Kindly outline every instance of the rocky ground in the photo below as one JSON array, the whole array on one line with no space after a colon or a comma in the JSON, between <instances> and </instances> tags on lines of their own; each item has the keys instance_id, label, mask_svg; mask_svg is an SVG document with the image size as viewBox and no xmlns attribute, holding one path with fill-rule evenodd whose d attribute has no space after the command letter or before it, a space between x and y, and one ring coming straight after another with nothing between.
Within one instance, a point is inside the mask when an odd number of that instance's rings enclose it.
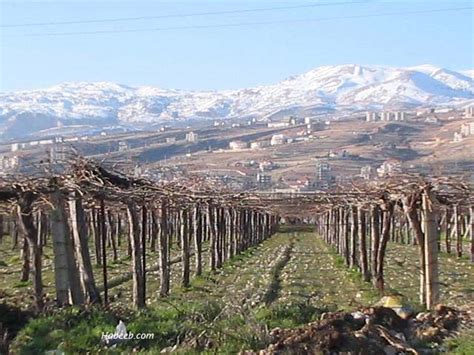
<instances>
[{"instance_id":1,"label":"rocky ground","mask_svg":"<svg viewBox=\"0 0 474 355\"><path fill-rule=\"evenodd\" d=\"M283 329L277 328L271 331L271 344L265 349L258 351L243 351L243 355L298 354L343 353L384 354L390 355L401 354L418 354L440 352L444 351L442 344L444 339L455 334L460 329L472 327L473 322L468 312L456 310L439 304L433 312L413 314L403 318L390 308L382 307L369 308L351 313L339 312L322 314L321 319L317 321L295 329Z\"/></svg>"}]
</instances>

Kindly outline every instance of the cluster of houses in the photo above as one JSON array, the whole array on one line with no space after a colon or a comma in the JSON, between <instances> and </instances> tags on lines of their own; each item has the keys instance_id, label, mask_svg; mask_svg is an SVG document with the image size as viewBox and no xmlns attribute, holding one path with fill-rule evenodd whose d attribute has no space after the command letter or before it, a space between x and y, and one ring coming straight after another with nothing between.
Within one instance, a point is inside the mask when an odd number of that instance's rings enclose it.
<instances>
[{"instance_id":1,"label":"cluster of houses","mask_svg":"<svg viewBox=\"0 0 474 355\"><path fill-rule=\"evenodd\" d=\"M464 138L468 137L469 136L474 135L474 118L474 107L469 107L470 111L466 111L466 115L464 116L469 119L465 122L463 122L458 132L454 132L453 142L462 142Z\"/></svg>"},{"instance_id":2,"label":"cluster of houses","mask_svg":"<svg viewBox=\"0 0 474 355\"><path fill-rule=\"evenodd\" d=\"M232 120L228 121L224 120L225 119L215 120L213 123L214 127L227 126L231 126L229 127L236 128L241 127L246 125L249 126L255 125L257 123L257 119L255 117L243 122L242 121L238 122L233 122Z\"/></svg>"},{"instance_id":3,"label":"cluster of houses","mask_svg":"<svg viewBox=\"0 0 474 355\"><path fill-rule=\"evenodd\" d=\"M310 192L308 191L324 190L330 188L335 183L336 179L332 172L330 164L324 159L316 161L315 174L313 177L305 176L294 179L282 179L274 185L273 192L289 193Z\"/></svg>"},{"instance_id":4,"label":"cluster of houses","mask_svg":"<svg viewBox=\"0 0 474 355\"><path fill-rule=\"evenodd\" d=\"M84 141L88 140L90 136L74 136L66 137L59 136L51 138L43 139L10 143L10 152L0 155L0 173L9 173L28 166L34 164L35 161L52 162L66 161L70 158L73 148L69 143ZM125 140L119 140L108 146L109 152L111 148L113 151L124 152L135 146L131 146L131 144ZM195 132L191 131L186 134L185 138L186 142L195 143L199 141L199 135ZM176 141L176 137L166 137L166 143L171 144Z\"/></svg>"},{"instance_id":5,"label":"cluster of houses","mask_svg":"<svg viewBox=\"0 0 474 355\"><path fill-rule=\"evenodd\" d=\"M126 141L119 141L118 144L118 151L126 151L130 149L131 148L138 148L144 145L138 145L136 144L132 145ZM185 134L185 141L189 143L196 143L199 141L199 137L198 133L191 131ZM177 142L177 138L173 136L169 137L165 137L165 143L168 144L173 144Z\"/></svg>"},{"instance_id":6,"label":"cluster of houses","mask_svg":"<svg viewBox=\"0 0 474 355\"><path fill-rule=\"evenodd\" d=\"M274 134L270 140L261 140L249 143L239 140L231 141L229 144L229 149L234 150L240 150L249 148L254 149L260 149L271 146L283 145L284 144L291 143L295 140L282 134Z\"/></svg>"},{"instance_id":7,"label":"cluster of houses","mask_svg":"<svg viewBox=\"0 0 474 355\"><path fill-rule=\"evenodd\" d=\"M407 114L403 111L395 111L393 112L389 111L375 112L371 111L367 111L366 114L366 120L367 122L380 121L404 121Z\"/></svg>"},{"instance_id":8,"label":"cluster of houses","mask_svg":"<svg viewBox=\"0 0 474 355\"><path fill-rule=\"evenodd\" d=\"M0 174L6 174L18 171L29 171L38 165L62 163L69 161L75 153L71 146L64 143L56 143L49 146L43 151L33 154L23 151L14 150L14 151L0 156Z\"/></svg>"},{"instance_id":9,"label":"cluster of houses","mask_svg":"<svg viewBox=\"0 0 474 355\"><path fill-rule=\"evenodd\" d=\"M379 167L374 170L372 166L368 165L361 168L360 173L360 177L365 180L371 180L377 177L380 178L384 178L392 176L403 172L402 165L401 161L396 159L390 159L383 162Z\"/></svg>"},{"instance_id":10,"label":"cluster of houses","mask_svg":"<svg viewBox=\"0 0 474 355\"><path fill-rule=\"evenodd\" d=\"M88 136L79 137L75 136L73 137L56 137L47 139L27 141L28 142L17 142L11 144L11 152L16 152L21 150L25 150L32 149L43 146L49 146L51 145L72 142L83 141L88 139Z\"/></svg>"},{"instance_id":11,"label":"cluster of houses","mask_svg":"<svg viewBox=\"0 0 474 355\"><path fill-rule=\"evenodd\" d=\"M38 163L65 161L69 159L72 153L72 147L68 143L89 139L86 135L85 137L59 137L21 142L15 142L10 145L10 152L4 154L0 156L0 174L10 173L25 168L31 168L34 164Z\"/></svg>"},{"instance_id":12,"label":"cluster of houses","mask_svg":"<svg viewBox=\"0 0 474 355\"><path fill-rule=\"evenodd\" d=\"M278 181L273 182L269 171L273 169L274 165L272 162L261 162L259 166L259 170L254 181L259 188L264 189L272 188L272 191L279 192L294 193L321 190L325 190L332 187L337 179L333 172L330 164L327 158L322 158L317 161L315 167L315 173L313 178L306 176L295 179L290 179L282 178ZM396 159L390 159L385 161L377 168L367 165L361 168L359 177L365 180L381 179L396 175L403 172L401 161Z\"/></svg>"},{"instance_id":13,"label":"cluster of houses","mask_svg":"<svg viewBox=\"0 0 474 355\"><path fill-rule=\"evenodd\" d=\"M403 121L411 117L424 118L424 121L428 123L437 123L438 119L437 115L442 114L457 113L464 116L464 118L474 118L474 106L469 106L464 109L464 113L454 108L447 107L435 108L425 108L415 111L382 111L378 112L372 111L367 111L365 120L368 122L381 121ZM447 117L449 119L455 119L455 115Z\"/></svg>"},{"instance_id":14,"label":"cluster of houses","mask_svg":"<svg viewBox=\"0 0 474 355\"><path fill-rule=\"evenodd\" d=\"M310 134L315 131L321 130L323 125L318 118L314 117L310 117L298 118L293 116L289 116L291 117L286 121L270 122L267 123L268 128L283 128L292 126L296 126L305 125L306 127L305 134ZM328 124L329 121L325 123Z\"/></svg>"}]
</instances>

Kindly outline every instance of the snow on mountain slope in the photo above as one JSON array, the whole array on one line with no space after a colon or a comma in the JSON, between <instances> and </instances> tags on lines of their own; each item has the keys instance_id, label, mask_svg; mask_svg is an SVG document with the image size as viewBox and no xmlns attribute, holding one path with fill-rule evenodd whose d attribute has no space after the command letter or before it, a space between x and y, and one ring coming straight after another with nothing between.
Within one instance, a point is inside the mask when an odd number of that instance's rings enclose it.
<instances>
[{"instance_id":1,"label":"snow on mountain slope","mask_svg":"<svg viewBox=\"0 0 474 355\"><path fill-rule=\"evenodd\" d=\"M472 79L474 79L474 70L467 70L460 72L462 74Z\"/></svg>"},{"instance_id":2,"label":"snow on mountain slope","mask_svg":"<svg viewBox=\"0 0 474 355\"><path fill-rule=\"evenodd\" d=\"M390 79L362 87L351 91L339 97L337 101L338 104L355 105L359 107L370 106L379 106L380 108L386 105L401 105L405 104L415 106L424 104L437 105L441 105L450 102L454 103L457 100L472 99L474 95L473 85L468 78L458 78L447 71L438 70L428 75L418 71L397 70Z\"/></svg>"},{"instance_id":3,"label":"snow on mountain slope","mask_svg":"<svg viewBox=\"0 0 474 355\"><path fill-rule=\"evenodd\" d=\"M6 93L0 93L0 133L5 137L33 134L38 131L63 125L84 124L100 126L106 124L154 123L173 120L226 118L253 115L261 116L289 109L307 107L325 107L333 109L352 109L425 106L458 104L474 99L474 85L471 72L462 73L427 65L405 68L397 68L378 66L338 65L320 67L303 74L286 79L276 84L232 91L192 91L172 90L149 87L133 87L106 82L86 83L65 83L41 90Z\"/></svg>"},{"instance_id":4,"label":"snow on mountain slope","mask_svg":"<svg viewBox=\"0 0 474 355\"><path fill-rule=\"evenodd\" d=\"M418 66L409 68L415 71L421 72L428 75L433 78L454 89L466 90L469 91L474 92L474 88L472 78L473 71L472 70L469 76L469 71L463 72L457 72L449 70L444 68L440 68L430 65L422 65Z\"/></svg>"}]
</instances>

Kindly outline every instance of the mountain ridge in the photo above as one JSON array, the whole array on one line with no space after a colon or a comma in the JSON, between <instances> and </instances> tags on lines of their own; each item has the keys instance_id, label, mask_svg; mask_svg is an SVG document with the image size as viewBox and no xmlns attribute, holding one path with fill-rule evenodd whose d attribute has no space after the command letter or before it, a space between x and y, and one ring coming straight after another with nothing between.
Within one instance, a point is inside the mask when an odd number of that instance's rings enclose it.
<instances>
[{"instance_id":1,"label":"mountain ridge","mask_svg":"<svg viewBox=\"0 0 474 355\"><path fill-rule=\"evenodd\" d=\"M263 116L284 110L309 107L314 108L328 108L332 110L354 110L396 108L400 109L424 106L458 106L474 101L474 83L471 71L458 72L427 64L411 67L366 66L353 64L317 67L305 73L290 77L274 84L235 90L209 91L197 91L161 88L148 86L131 86L108 82L84 82L62 83L45 89L0 93L0 134L6 138L36 133L39 127L46 129L61 125L81 124L83 120L93 125L114 124L157 123L193 119L212 119L254 116Z\"/></svg>"}]
</instances>

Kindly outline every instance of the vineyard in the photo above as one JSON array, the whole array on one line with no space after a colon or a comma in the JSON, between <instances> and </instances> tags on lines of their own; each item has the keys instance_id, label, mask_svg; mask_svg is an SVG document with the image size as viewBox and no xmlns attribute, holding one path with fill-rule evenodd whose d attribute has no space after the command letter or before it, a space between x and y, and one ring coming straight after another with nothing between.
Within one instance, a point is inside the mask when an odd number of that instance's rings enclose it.
<instances>
[{"instance_id":1,"label":"vineyard","mask_svg":"<svg viewBox=\"0 0 474 355\"><path fill-rule=\"evenodd\" d=\"M272 354L350 352L363 348L370 353L433 353L450 350L468 353L473 349L474 265L474 200L471 187L463 179L401 175L360 185L342 186L328 192L288 194L231 191L211 180L191 178L161 184L128 176L88 160L78 159L65 172L31 177L4 177L0 182L0 308L0 353L42 353L51 349L68 353L137 351L144 352ZM102 342L101 333L114 332L119 321L123 321L130 333L154 333L155 339L132 340L110 344Z\"/></svg>"}]
</instances>

